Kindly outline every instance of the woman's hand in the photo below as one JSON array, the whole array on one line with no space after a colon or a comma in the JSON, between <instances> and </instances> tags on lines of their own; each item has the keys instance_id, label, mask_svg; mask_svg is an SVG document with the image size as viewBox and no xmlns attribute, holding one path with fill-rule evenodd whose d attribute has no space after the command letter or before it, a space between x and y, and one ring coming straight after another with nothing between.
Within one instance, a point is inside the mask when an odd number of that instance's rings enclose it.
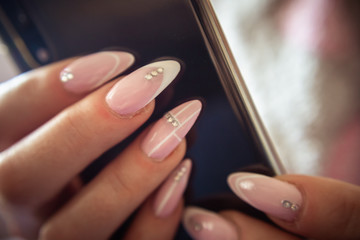
<instances>
[{"instance_id":1,"label":"woman's hand","mask_svg":"<svg viewBox=\"0 0 360 240\"><path fill-rule=\"evenodd\" d=\"M186 229L195 239L200 240L204 239L208 240L217 239L229 240L238 239L298 239L302 237L319 240L360 239L360 187L343 182L326 178L292 175L285 175L272 178L257 174L243 173L231 174L228 180L230 187L240 198L254 207L266 213L277 226L274 226L233 210L223 211L218 214L205 210L193 207L186 209L183 220Z\"/></svg>"},{"instance_id":2,"label":"woman's hand","mask_svg":"<svg viewBox=\"0 0 360 240\"><path fill-rule=\"evenodd\" d=\"M185 103L175 108L139 136L88 184L83 187L78 174L103 153L126 138L144 123L151 116L154 106L154 98L174 80L180 70L180 64L172 60L155 62L145 66L120 79L104 84L129 67L134 61L133 55L122 52L99 52L76 60L72 59L53 64L22 75L0 86L0 150L0 191L1 215L7 226L8 236L24 236L29 238L52 239L106 239L145 201L176 167L184 156L186 146L183 139L195 121L201 109L201 103L196 100ZM181 194L185 186L191 165L185 160L173 174L181 176L176 183L175 192L165 185L160 191L169 191L171 203L160 193L155 198L151 197L138 212L126 238L131 239L143 231L157 239L171 239L176 229L181 213ZM173 179L169 179L167 185L174 184Z\"/></svg>"}]
</instances>

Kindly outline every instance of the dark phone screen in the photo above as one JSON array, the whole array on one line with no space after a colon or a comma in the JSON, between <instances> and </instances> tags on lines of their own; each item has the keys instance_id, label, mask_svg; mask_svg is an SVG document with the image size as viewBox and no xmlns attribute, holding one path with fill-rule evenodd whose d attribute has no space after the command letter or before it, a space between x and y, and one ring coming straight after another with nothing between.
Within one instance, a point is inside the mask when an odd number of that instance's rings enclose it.
<instances>
[{"instance_id":1,"label":"dark phone screen","mask_svg":"<svg viewBox=\"0 0 360 240\"><path fill-rule=\"evenodd\" d=\"M94 0L90 1L78 0L49 1L45 0L32 0L30 1L17 1L17 7L21 7L31 23L32 32L37 32L42 42L30 38L26 39L26 33L20 33L28 46L35 46L40 45L48 51L49 62L55 61L76 55L81 55L106 49L130 51L136 55L136 61L135 68L148 63L156 58L169 57L180 59L182 63L182 76L157 98L157 106L153 116L148 123L158 118L168 110L180 103L190 99L197 98L203 100L204 108L199 120L187 136L188 144L187 156L193 160L193 172L186 195L186 203L195 204L219 194L230 193L226 180L228 174L243 168L247 168L252 170L251 166L257 166L258 171L265 171L272 172L268 164L259 154L254 142L235 115L230 105L210 57L195 13L192 7L191 1L179 0L134 0L130 1ZM83 178L87 181L94 177L98 171L124 148L126 142L111 149L97 160L82 173ZM11 10L6 11L6 4L2 2L3 8L7 15L16 15L17 11ZM132 135L127 142L131 141Z\"/></svg>"}]
</instances>

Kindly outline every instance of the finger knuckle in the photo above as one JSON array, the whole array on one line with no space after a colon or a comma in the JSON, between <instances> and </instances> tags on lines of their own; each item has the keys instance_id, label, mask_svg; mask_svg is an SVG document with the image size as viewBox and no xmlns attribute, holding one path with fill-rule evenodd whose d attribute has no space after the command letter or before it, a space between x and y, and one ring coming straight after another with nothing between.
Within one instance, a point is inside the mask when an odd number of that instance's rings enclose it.
<instances>
[{"instance_id":1,"label":"finger knuckle","mask_svg":"<svg viewBox=\"0 0 360 240\"><path fill-rule=\"evenodd\" d=\"M128 179L127 174L123 174L120 172L116 171L112 171L108 173L108 181L111 188L115 193L121 193L121 196L124 201L126 198L130 199L134 194L134 190L131 184L130 185L130 180Z\"/></svg>"},{"instance_id":2,"label":"finger knuckle","mask_svg":"<svg viewBox=\"0 0 360 240\"><path fill-rule=\"evenodd\" d=\"M348 201L345 200L342 205L340 209L342 209L339 214L340 225L342 228L345 236L354 236L355 232L353 231L358 229L359 221L360 221L359 217L360 209L360 205L357 197L355 202L352 194L349 198L347 198Z\"/></svg>"},{"instance_id":3,"label":"finger knuckle","mask_svg":"<svg viewBox=\"0 0 360 240\"><path fill-rule=\"evenodd\" d=\"M1 184L0 189L1 201L7 204L15 205L20 206L27 206L31 204L32 200L25 194L23 194L24 190L20 188L18 184L10 184L6 183L8 184Z\"/></svg>"},{"instance_id":4,"label":"finger knuckle","mask_svg":"<svg viewBox=\"0 0 360 240\"><path fill-rule=\"evenodd\" d=\"M27 205L28 199L24 195L25 191L22 187L25 179L23 179L21 174L17 174L15 170L10 161L5 160L9 160L0 155L0 195L1 199L4 203L20 205Z\"/></svg>"},{"instance_id":5,"label":"finger knuckle","mask_svg":"<svg viewBox=\"0 0 360 240\"><path fill-rule=\"evenodd\" d=\"M357 200L359 198L354 198L354 192L347 189L343 189L337 196L341 196L342 197L331 198L329 203L326 207L326 211L322 213L322 216L326 216L327 225L331 228L337 229L336 232L341 232L343 236L351 236L354 234L354 230L358 229L359 218L360 206ZM312 228L317 225L315 223L315 226L311 225L312 232L316 230Z\"/></svg>"},{"instance_id":6,"label":"finger knuckle","mask_svg":"<svg viewBox=\"0 0 360 240\"><path fill-rule=\"evenodd\" d=\"M58 236L59 236L58 232L56 228L53 224L50 224L46 223L40 228L39 233L38 239L41 240L54 240L59 239Z\"/></svg>"},{"instance_id":7,"label":"finger knuckle","mask_svg":"<svg viewBox=\"0 0 360 240\"><path fill-rule=\"evenodd\" d=\"M63 123L68 132L71 132L72 138L67 140L71 141L72 140L78 142L86 142L90 140L91 138L91 128L88 127L86 119L84 119L84 114L86 113L81 113L81 111L77 109L77 110L73 109L72 111L65 112L64 115L63 119ZM70 144L72 145L76 145L77 144Z\"/></svg>"}]
</instances>

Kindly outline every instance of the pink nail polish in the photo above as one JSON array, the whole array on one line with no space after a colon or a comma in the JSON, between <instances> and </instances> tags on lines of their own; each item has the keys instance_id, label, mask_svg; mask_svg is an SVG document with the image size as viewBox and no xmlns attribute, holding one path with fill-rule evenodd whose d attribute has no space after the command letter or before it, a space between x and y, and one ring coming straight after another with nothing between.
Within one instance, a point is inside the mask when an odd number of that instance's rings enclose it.
<instances>
[{"instance_id":1,"label":"pink nail polish","mask_svg":"<svg viewBox=\"0 0 360 240\"><path fill-rule=\"evenodd\" d=\"M191 236L193 238L197 240L238 240L237 232L234 226L223 218L217 214L206 210L194 207L189 207L185 209L183 220L183 224L186 230Z\"/></svg>"},{"instance_id":2,"label":"pink nail polish","mask_svg":"<svg viewBox=\"0 0 360 240\"><path fill-rule=\"evenodd\" d=\"M194 100L184 103L170 111L162 118L156 122L144 139L141 145L142 150L150 157L159 161L163 159L172 152L185 136L191 128L195 122L201 110L202 105L199 100Z\"/></svg>"},{"instance_id":3,"label":"pink nail polish","mask_svg":"<svg viewBox=\"0 0 360 240\"><path fill-rule=\"evenodd\" d=\"M180 71L181 66L177 61L171 60L166 60L149 64L133 72L126 77L120 80L109 92L106 97L106 100L110 108L121 115L126 115L133 114L145 106L157 96L173 81Z\"/></svg>"},{"instance_id":4,"label":"pink nail polish","mask_svg":"<svg viewBox=\"0 0 360 240\"><path fill-rule=\"evenodd\" d=\"M174 210L179 202L186 187L190 174L192 164L190 160L186 159L181 163L179 165L169 176L160 188L157 193L154 201L154 205L155 215L159 217L166 217L170 215Z\"/></svg>"},{"instance_id":5,"label":"pink nail polish","mask_svg":"<svg viewBox=\"0 0 360 240\"><path fill-rule=\"evenodd\" d=\"M81 58L75 61L65 68L60 74L60 80L63 82L64 86L68 91L73 92L78 94L87 92L93 90L122 72L134 63L134 57L132 54L125 52L107 51L96 53Z\"/></svg>"},{"instance_id":6,"label":"pink nail polish","mask_svg":"<svg viewBox=\"0 0 360 240\"><path fill-rule=\"evenodd\" d=\"M228 178L228 183L232 190L242 199L254 207L268 214L281 219L289 221L295 220L302 203L302 196L299 190L294 185L269 177L257 174L243 173L233 173Z\"/></svg>"}]
</instances>

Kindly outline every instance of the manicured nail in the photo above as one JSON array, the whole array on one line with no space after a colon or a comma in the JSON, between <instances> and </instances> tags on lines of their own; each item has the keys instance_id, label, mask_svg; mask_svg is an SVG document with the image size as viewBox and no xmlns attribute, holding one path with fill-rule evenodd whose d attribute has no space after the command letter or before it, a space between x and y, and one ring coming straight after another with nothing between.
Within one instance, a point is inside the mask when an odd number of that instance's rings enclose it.
<instances>
[{"instance_id":1,"label":"manicured nail","mask_svg":"<svg viewBox=\"0 0 360 240\"><path fill-rule=\"evenodd\" d=\"M71 92L78 93L78 94L88 92L98 87L104 83L108 81L119 74L125 70L134 63L134 57L132 54L125 52L108 51L104 51L86 56L79 59L75 61L65 68L60 74L60 79L64 84L65 89Z\"/></svg>"},{"instance_id":2,"label":"manicured nail","mask_svg":"<svg viewBox=\"0 0 360 240\"><path fill-rule=\"evenodd\" d=\"M187 184L190 174L192 164L190 160L186 159L171 173L167 179L160 188L157 193L154 201L154 205L155 215L159 217L166 217L170 215L174 211L178 204L182 196Z\"/></svg>"},{"instance_id":3,"label":"manicured nail","mask_svg":"<svg viewBox=\"0 0 360 240\"><path fill-rule=\"evenodd\" d=\"M163 61L155 62L142 67L121 80L111 89L107 95L106 100L110 108L121 115L128 115L133 114L145 106L157 96L173 81L180 71L181 66L177 61L171 60L167 60Z\"/></svg>"},{"instance_id":4,"label":"manicured nail","mask_svg":"<svg viewBox=\"0 0 360 240\"><path fill-rule=\"evenodd\" d=\"M172 152L185 136L191 128L195 122L201 110L202 106L201 102L198 100L194 100L184 103L170 111L162 118L156 122L149 132L145 137L141 145L143 151L150 157L158 161L160 161Z\"/></svg>"},{"instance_id":5,"label":"manicured nail","mask_svg":"<svg viewBox=\"0 0 360 240\"><path fill-rule=\"evenodd\" d=\"M270 215L288 221L294 221L302 204L302 196L299 190L295 186L283 181L277 180L277 179L257 174L243 173L233 173L228 178L228 182L233 192L239 196L242 199L254 207Z\"/></svg>"},{"instance_id":6,"label":"manicured nail","mask_svg":"<svg viewBox=\"0 0 360 240\"><path fill-rule=\"evenodd\" d=\"M197 240L219 240L217 239L226 240L237 240L237 232L234 226L217 214L206 210L194 207L189 207L185 209L183 220L183 224L186 230L189 234L193 238Z\"/></svg>"}]
</instances>

